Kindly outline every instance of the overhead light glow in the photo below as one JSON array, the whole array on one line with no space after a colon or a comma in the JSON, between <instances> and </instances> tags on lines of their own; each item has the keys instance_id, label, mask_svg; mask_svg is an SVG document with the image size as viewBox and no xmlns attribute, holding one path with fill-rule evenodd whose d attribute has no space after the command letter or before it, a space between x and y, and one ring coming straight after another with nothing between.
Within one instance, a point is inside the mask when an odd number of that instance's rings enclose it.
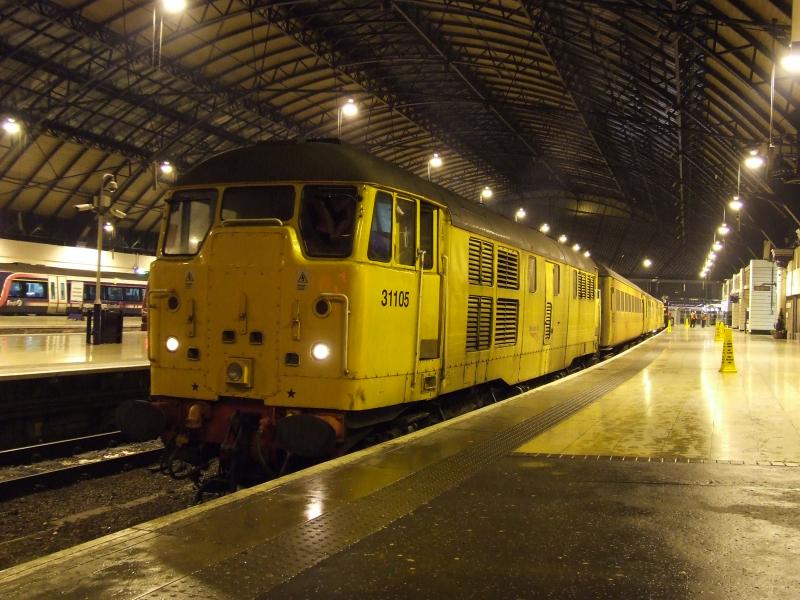
<instances>
[{"instance_id":1,"label":"overhead light glow","mask_svg":"<svg viewBox=\"0 0 800 600\"><path fill-rule=\"evenodd\" d=\"M346 102L341 106L342 115L349 118L356 116L358 113L358 107L355 102L352 98L348 98Z\"/></svg>"},{"instance_id":2,"label":"overhead light glow","mask_svg":"<svg viewBox=\"0 0 800 600\"><path fill-rule=\"evenodd\" d=\"M519 208L516 213L515 215L515 219L516 221L524 219L526 216L526 212L524 208Z\"/></svg>"},{"instance_id":3,"label":"overhead light glow","mask_svg":"<svg viewBox=\"0 0 800 600\"><path fill-rule=\"evenodd\" d=\"M5 132L11 135L16 135L21 131L21 127L19 123L13 118L9 117L4 120L2 127Z\"/></svg>"},{"instance_id":4,"label":"overhead light glow","mask_svg":"<svg viewBox=\"0 0 800 600\"><path fill-rule=\"evenodd\" d=\"M173 173L174 172L174 168L172 164L168 161L163 161L160 165L160 169L161 173L165 175L169 175Z\"/></svg>"},{"instance_id":5,"label":"overhead light glow","mask_svg":"<svg viewBox=\"0 0 800 600\"><path fill-rule=\"evenodd\" d=\"M713 262L716 258L716 254L713 250L711 251L710 251L708 255L708 259Z\"/></svg>"},{"instance_id":6,"label":"overhead light glow","mask_svg":"<svg viewBox=\"0 0 800 600\"><path fill-rule=\"evenodd\" d=\"M182 12L186 9L186 0L162 0L162 7L165 12L171 14L176 14Z\"/></svg>"},{"instance_id":7,"label":"overhead light glow","mask_svg":"<svg viewBox=\"0 0 800 600\"><path fill-rule=\"evenodd\" d=\"M584 257L589 258L591 255L590 251L588 250L586 250L583 255Z\"/></svg>"},{"instance_id":8,"label":"overhead light glow","mask_svg":"<svg viewBox=\"0 0 800 600\"><path fill-rule=\"evenodd\" d=\"M114 229L114 227L112 223L108 222L106 222L103 227L106 232L112 232Z\"/></svg>"},{"instance_id":9,"label":"overhead light glow","mask_svg":"<svg viewBox=\"0 0 800 600\"><path fill-rule=\"evenodd\" d=\"M642 262L643 266L646 268L648 268L652 266L652 260L648 258L645 258Z\"/></svg>"},{"instance_id":10,"label":"overhead light glow","mask_svg":"<svg viewBox=\"0 0 800 600\"><path fill-rule=\"evenodd\" d=\"M443 162L442 158L440 157L438 153L434 153L432 157L429 161L430 166L434 168L438 168L442 166Z\"/></svg>"},{"instance_id":11,"label":"overhead light glow","mask_svg":"<svg viewBox=\"0 0 800 600\"><path fill-rule=\"evenodd\" d=\"M789 52L782 57L781 61L781 65L783 69L791 73L800 73L800 48L795 49L790 46Z\"/></svg>"},{"instance_id":12,"label":"overhead light glow","mask_svg":"<svg viewBox=\"0 0 800 600\"><path fill-rule=\"evenodd\" d=\"M712 246L713 251L715 252L719 252L722 248L723 246L721 242L717 241L715 241Z\"/></svg>"},{"instance_id":13,"label":"overhead light glow","mask_svg":"<svg viewBox=\"0 0 800 600\"><path fill-rule=\"evenodd\" d=\"M572 246L572 249L576 252L578 252L579 251L581 247L580 244L576 243Z\"/></svg>"},{"instance_id":14,"label":"overhead light glow","mask_svg":"<svg viewBox=\"0 0 800 600\"><path fill-rule=\"evenodd\" d=\"M721 236L725 236L730 232L730 228L728 227L726 223L723 222L718 228L717 231Z\"/></svg>"},{"instance_id":15,"label":"overhead light glow","mask_svg":"<svg viewBox=\"0 0 800 600\"><path fill-rule=\"evenodd\" d=\"M539 227L539 231L546 234L547 233L550 231L550 227L548 223L544 223Z\"/></svg>"},{"instance_id":16,"label":"overhead light glow","mask_svg":"<svg viewBox=\"0 0 800 600\"><path fill-rule=\"evenodd\" d=\"M565 234L561 234L558 238L558 242L563 244L567 242L568 240L567 236Z\"/></svg>"},{"instance_id":17,"label":"overhead light glow","mask_svg":"<svg viewBox=\"0 0 800 600\"><path fill-rule=\"evenodd\" d=\"M490 199L493 195L493 191L491 190L489 186L485 186L481 192L481 198L485 200L486 200Z\"/></svg>"},{"instance_id":18,"label":"overhead light glow","mask_svg":"<svg viewBox=\"0 0 800 600\"><path fill-rule=\"evenodd\" d=\"M752 150L749 155L744 161L745 166L750 169L757 169L764 165L764 158L759 155L756 150Z\"/></svg>"},{"instance_id":19,"label":"overhead light glow","mask_svg":"<svg viewBox=\"0 0 800 600\"><path fill-rule=\"evenodd\" d=\"M734 196L732 200L730 201L728 205L730 209L737 212L742 209L743 205L743 203L739 197L740 196Z\"/></svg>"}]
</instances>

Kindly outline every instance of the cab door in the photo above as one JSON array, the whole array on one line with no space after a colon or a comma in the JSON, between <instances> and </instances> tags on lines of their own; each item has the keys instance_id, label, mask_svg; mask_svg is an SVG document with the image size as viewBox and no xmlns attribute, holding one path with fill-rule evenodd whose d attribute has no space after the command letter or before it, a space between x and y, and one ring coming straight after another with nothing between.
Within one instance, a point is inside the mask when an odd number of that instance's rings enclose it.
<instances>
[{"instance_id":1,"label":"cab door","mask_svg":"<svg viewBox=\"0 0 800 600\"><path fill-rule=\"evenodd\" d=\"M425 397L437 391L441 382L439 375L443 337L441 319L443 298L441 278L441 245L442 233L441 212L439 208L430 204L419 202L419 213L418 286L419 286L417 314L418 324L416 368L421 374L414 378L419 388L418 395Z\"/></svg>"}]
</instances>

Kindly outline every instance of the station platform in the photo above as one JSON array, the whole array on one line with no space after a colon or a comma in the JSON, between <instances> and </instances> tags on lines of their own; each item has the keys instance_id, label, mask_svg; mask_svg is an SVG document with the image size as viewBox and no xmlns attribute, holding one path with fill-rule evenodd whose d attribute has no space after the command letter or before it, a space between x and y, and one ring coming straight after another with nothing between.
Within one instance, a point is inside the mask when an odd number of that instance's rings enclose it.
<instances>
[{"instance_id":1,"label":"station platform","mask_svg":"<svg viewBox=\"0 0 800 600\"><path fill-rule=\"evenodd\" d=\"M7 334L30 333L57 333L86 332L86 320L74 320L65 316L45 315L26 316L6 315L0 315L0 335ZM141 330L142 318L138 316L125 316L123 320L123 330Z\"/></svg>"},{"instance_id":2,"label":"station platform","mask_svg":"<svg viewBox=\"0 0 800 600\"><path fill-rule=\"evenodd\" d=\"M29 379L62 375L83 374L145 369L149 368L147 353L147 333L139 331L124 331L121 344L86 345L85 333L48 333L0 334L0 382L18 379Z\"/></svg>"},{"instance_id":3,"label":"station platform","mask_svg":"<svg viewBox=\"0 0 800 600\"><path fill-rule=\"evenodd\" d=\"M800 590L800 511L800 367L800 344L734 334L737 373L718 373L722 344L713 342L713 329L678 330L660 335L592 368L521 395L405 437L0 572L0 593L7 597L58 598L484 598L591 597L614 598L789 598Z\"/></svg>"}]
</instances>

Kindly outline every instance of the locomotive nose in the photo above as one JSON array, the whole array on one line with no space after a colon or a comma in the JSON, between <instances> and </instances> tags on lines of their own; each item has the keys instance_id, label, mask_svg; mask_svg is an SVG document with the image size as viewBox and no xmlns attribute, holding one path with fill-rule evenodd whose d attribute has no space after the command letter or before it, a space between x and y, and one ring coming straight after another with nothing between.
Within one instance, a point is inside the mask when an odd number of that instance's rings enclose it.
<instances>
[{"instance_id":1,"label":"locomotive nose","mask_svg":"<svg viewBox=\"0 0 800 600\"><path fill-rule=\"evenodd\" d=\"M127 400L118 407L115 414L117 425L122 432L124 438L129 441L136 442L142 442L155 439L163 432L166 424L166 417L156 404L142 400Z\"/></svg>"}]
</instances>

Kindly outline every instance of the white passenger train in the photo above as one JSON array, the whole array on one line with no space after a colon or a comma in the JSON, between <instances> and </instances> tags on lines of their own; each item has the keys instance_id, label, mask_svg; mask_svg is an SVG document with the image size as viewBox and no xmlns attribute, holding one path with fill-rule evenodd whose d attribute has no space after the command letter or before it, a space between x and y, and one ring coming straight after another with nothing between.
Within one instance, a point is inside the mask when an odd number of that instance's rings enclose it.
<instances>
[{"instance_id":1,"label":"white passenger train","mask_svg":"<svg viewBox=\"0 0 800 600\"><path fill-rule=\"evenodd\" d=\"M96 283L95 278L88 274L70 272L66 270L28 266L20 266L15 270L4 270L0 267L0 314L27 315L45 314L50 315L58 315L85 312L95 303ZM147 283L144 279L125 279L114 277L102 277L101 282L101 300L104 307L122 310L124 315L141 315Z\"/></svg>"}]
</instances>

